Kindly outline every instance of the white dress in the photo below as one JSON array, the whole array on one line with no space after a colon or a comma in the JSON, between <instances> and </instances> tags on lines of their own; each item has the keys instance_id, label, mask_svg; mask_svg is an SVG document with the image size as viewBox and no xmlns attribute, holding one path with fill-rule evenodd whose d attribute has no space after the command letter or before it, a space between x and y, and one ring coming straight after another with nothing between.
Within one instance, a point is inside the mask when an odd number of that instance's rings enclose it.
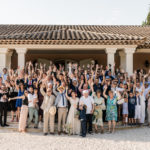
<instances>
[{"instance_id":1,"label":"white dress","mask_svg":"<svg viewBox=\"0 0 150 150\"><path fill-rule=\"evenodd\" d=\"M144 123L145 121L145 99L146 101L144 94L140 96L141 100L141 121L139 122Z\"/></svg>"},{"instance_id":2,"label":"white dress","mask_svg":"<svg viewBox=\"0 0 150 150\"><path fill-rule=\"evenodd\" d=\"M140 121L141 117L141 99L140 101L141 97L140 95L140 97L136 97L136 102L135 111L135 115L134 119L139 119Z\"/></svg>"},{"instance_id":3,"label":"white dress","mask_svg":"<svg viewBox=\"0 0 150 150\"><path fill-rule=\"evenodd\" d=\"M79 99L78 98L74 99L70 98L71 107L70 108L68 115L66 124L66 128L68 128L68 127L71 128L70 133L71 134L80 134L80 124L81 126L79 118L76 118L75 115L77 113L77 109L76 108L79 101ZM68 129L66 130L68 133Z\"/></svg>"}]
</instances>

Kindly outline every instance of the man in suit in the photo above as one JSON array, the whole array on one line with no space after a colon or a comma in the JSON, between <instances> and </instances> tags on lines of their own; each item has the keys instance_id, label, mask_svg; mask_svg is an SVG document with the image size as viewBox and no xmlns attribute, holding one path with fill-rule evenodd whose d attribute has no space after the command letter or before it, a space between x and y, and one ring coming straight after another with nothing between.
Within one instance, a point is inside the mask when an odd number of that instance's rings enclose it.
<instances>
[{"instance_id":1,"label":"man in suit","mask_svg":"<svg viewBox=\"0 0 150 150\"><path fill-rule=\"evenodd\" d=\"M54 134L54 128L55 114L50 114L50 113L49 111L52 106L54 106L55 101L55 97L56 96L52 95L52 90L51 88L47 88L47 90L45 93L44 88L44 87L43 84L40 90L41 93L44 97L43 102L41 106L42 111L43 109L44 115L44 126L43 131L45 136L46 135L48 134L48 127L50 126L50 134ZM49 123L49 126L48 125Z\"/></svg>"},{"instance_id":2,"label":"man in suit","mask_svg":"<svg viewBox=\"0 0 150 150\"><path fill-rule=\"evenodd\" d=\"M55 106L57 106L58 110L58 133L60 136L61 132L61 123L62 121L63 129L63 133L66 134L65 129L66 118L68 109L67 108L68 104L65 93L65 88L62 86L61 86L57 88L58 92L56 90L56 85L54 85L53 92L57 97L56 96Z\"/></svg>"},{"instance_id":3,"label":"man in suit","mask_svg":"<svg viewBox=\"0 0 150 150\"><path fill-rule=\"evenodd\" d=\"M81 135L82 137L86 137L86 107L87 109L86 105L85 105L82 103L81 102L78 106L78 108L77 108L80 113L79 114L79 118L81 122Z\"/></svg>"}]
</instances>

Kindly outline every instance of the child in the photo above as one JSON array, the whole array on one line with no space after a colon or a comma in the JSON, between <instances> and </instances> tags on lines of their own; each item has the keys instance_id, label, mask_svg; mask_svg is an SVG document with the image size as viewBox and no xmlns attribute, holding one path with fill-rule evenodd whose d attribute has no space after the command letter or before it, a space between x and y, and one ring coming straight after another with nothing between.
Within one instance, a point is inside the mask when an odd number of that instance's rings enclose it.
<instances>
[{"instance_id":1,"label":"child","mask_svg":"<svg viewBox=\"0 0 150 150\"><path fill-rule=\"evenodd\" d=\"M125 125L126 126L128 122L128 97L127 93L124 93L124 100L122 113L123 115L123 125Z\"/></svg>"},{"instance_id":2,"label":"child","mask_svg":"<svg viewBox=\"0 0 150 150\"><path fill-rule=\"evenodd\" d=\"M80 103L78 109L79 113L80 111L79 115L79 119L81 122L81 135L82 137L86 137L86 105L82 104L83 103Z\"/></svg>"},{"instance_id":3,"label":"child","mask_svg":"<svg viewBox=\"0 0 150 150\"><path fill-rule=\"evenodd\" d=\"M135 118L134 116L135 120L135 123L140 125L141 113L141 99L140 94L137 90L136 92L136 99L135 112Z\"/></svg>"},{"instance_id":4,"label":"child","mask_svg":"<svg viewBox=\"0 0 150 150\"><path fill-rule=\"evenodd\" d=\"M39 110L38 101L38 89L34 89L34 94L33 98L34 96L34 101L33 102L35 107L37 111Z\"/></svg>"},{"instance_id":5,"label":"child","mask_svg":"<svg viewBox=\"0 0 150 150\"><path fill-rule=\"evenodd\" d=\"M135 95L131 92L130 91L128 99L128 103L129 117L129 122L131 126L134 124L135 110L136 99Z\"/></svg>"}]
</instances>

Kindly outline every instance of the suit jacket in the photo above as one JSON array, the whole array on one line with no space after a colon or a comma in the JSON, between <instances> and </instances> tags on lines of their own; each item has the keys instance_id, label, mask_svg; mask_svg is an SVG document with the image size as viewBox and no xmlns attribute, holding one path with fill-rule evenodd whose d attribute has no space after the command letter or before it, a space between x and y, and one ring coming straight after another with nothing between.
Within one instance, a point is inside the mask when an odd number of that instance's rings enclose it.
<instances>
[{"instance_id":1,"label":"suit jacket","mask_svg":"<svg viewBox=\"0 0 150 150\"><path fill-rule=\"evenodd\" d=\"M59 107L58 106L59 101L60 102L62 95L61 97L61 93L57 92L54 86L53 88L53 92L56 96L55 106ZM65 97L65 92L63 93L64 95L64 100L67 108L68 105L68 102L66 96Z\"/></svg>"},{"instance_id":2,"label":"suit jacket","mask_svg":"<svg viewBox=\"0 0 150 150\"><path fill-rule=\"evenodd\" d=\"M48 96L44 91L42 87L40 90L40 91L43 96L44 97L43 102L41 106L41 109L48 112L49 111L51 106L54 106L55 100L56 99L54 95Z\"/></svg>"},{"instance_id":3,"label":"suit jacket","mask_svg":"<svg viewBox=\"0 0 150 150\"><path fill-rule=\"evenodd\" d=\"M77 109L80 113L79 114L79 120L83 120L86 121L86 109L84 105L83 110L80 110L79 108L79 104Z\"/></svg>"}]
</instances>

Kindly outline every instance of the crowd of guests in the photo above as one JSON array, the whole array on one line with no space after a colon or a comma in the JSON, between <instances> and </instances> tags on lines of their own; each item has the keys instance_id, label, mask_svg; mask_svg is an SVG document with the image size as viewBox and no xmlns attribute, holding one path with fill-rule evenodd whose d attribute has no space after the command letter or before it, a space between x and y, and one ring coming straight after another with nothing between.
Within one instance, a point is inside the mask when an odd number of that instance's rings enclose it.
<instances>
[{"instance_id":1,"label":"crowd of guests","mask_svg":"<svg viewBox=\"0 0 150 150\"><path fill-rule=\"evenodd\" d=\"M116 122L122 121L122 126L127 126L142 125L146 123L150 126L150 72L146 73L143 69L135 71L131 77L123 69L119 69L111 65L104 67L97 64L93 61L86 66L80 66L76 63L69 63L66 69L61 64L57 66L50 61L49 65L27 62L24 68L19 68L15 70L11 69L7 70L5 67L0 75L0 124L2 127L9 126L7 122L7 112L11 110L11 122L19 122L19 132L26 132L26 128L30 128L32 123L34 123L34 128L38 128L43 121L43 133L44 135L56 133L55 124L57 124L57 134L75 134L80 135L86 138L86 134L99 133L103 134L104 132L111 133L115 133ZM104 130L103 123L108 121L108 131Z\"/></svg>"}]
</instances>

